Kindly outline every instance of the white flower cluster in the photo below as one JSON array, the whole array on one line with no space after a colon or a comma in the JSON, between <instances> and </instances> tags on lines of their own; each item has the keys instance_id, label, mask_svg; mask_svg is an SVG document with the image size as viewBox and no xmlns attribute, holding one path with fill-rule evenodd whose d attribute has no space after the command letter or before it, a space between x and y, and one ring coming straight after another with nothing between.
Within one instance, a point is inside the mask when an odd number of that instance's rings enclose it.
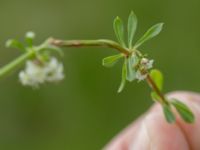
<instances>
[{"instance_id":1,"label":"white flower cluster","mask_svg":"<svg viewBox=\"0 0 200 150\"><path fill-rule=\"evenodd\" d=\"M140 68L144 69L142 70L147 70L153 67L154 60L150 60L146 58L142 58L140 62ZM143 74L139 68L136 73L136 79L140 80L138 81L144 80L147 76L147 74L145 73Z\"/></svg>"},{"instance_id":2,"label":"white flower cluster","mask_svg":"<svg viewBox=\"0 0 200 150\"><path fill-rule=\"evenodd\" d=\"M26 62L26 65L25 70L21 71L19 74L19 78L21 83L26 86L31 86L36 88L37 87L41 84L47 82L57 82L63 79L64 77L63 68L63 64L59 62L58 61L55 57L51 57L49 61L43 63L42 65L35 62L34 60L30 61L30 60Z\"/></svg>"}]
</instances>

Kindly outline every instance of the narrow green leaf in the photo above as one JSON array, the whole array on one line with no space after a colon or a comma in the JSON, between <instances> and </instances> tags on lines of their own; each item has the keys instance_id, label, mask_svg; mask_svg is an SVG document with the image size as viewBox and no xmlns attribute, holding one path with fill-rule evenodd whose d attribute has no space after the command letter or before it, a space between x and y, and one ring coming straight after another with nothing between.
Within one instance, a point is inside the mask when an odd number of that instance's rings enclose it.
<instances>
[{"instance_id":1,"label":"narrow green leaf","mask_svg":"<svg viewBox=\"0 0 200 150\"><path fill-rule=\"evenodd\" d=\"M171 103L172 103L180 115L184 121L189 123L193 123L195 119L195 117L193 113L187 105L186 105L182 102L178 100L174 99Z\"/></svg>"},{"instance_id":2,"label":"narrow green leaf","mask_svg":"<svg viewBox=\"0 0 200 150\"><path fill-rule=\"evenodd\" d=\"M14 48L19 49L23 51L25 51L25 47L18 41L14 39L9 39L6 43L6 47L9 48Z\"/></svg>"},{"instance_id":3,"label":"narrow green leaf","mask_svg":"<svg viewBox=\"0 0 200 150\"><path fill-rule=\"evenodd\" d=\"M175 120L175 116L172 111L170 106L168 105L163 105L163 110L165 117L167 121L167 122L172 123L174 123L176 119Z\"/></svg>"},{"instance_id":4,"label":"narrow green leaf","mask_svg":"<svg viewBox=\"0 0 200 150\"><path fill-rule=\"evenodd\" d=\"M153 69L152 71L151 69L150 75L153 80L159 89L160 90L162 90L163 84L163 77L162 73L158 70L157 69Z\"/></svg>"},{"instance_id":5,"label":"narrow green leaf","mask_svg":"<svg viewBox=\"0 0 200 150\"><path fill-rule=\"evenodd\" d=\"M124 36L124 28L122 20L118 17L116 17L113 24L114 31L117 38L120 44L124 47L125 47Z\"/></svg>"},{"instance_id":6,"label":"narrow green leaf","mask_svg":"<svg viewBox=\"0 0 200 150\"><path fill-rule=\"evenodd\" d=\"M115 63L119 61L118 60L124 56L123 54L118 54L116 55L110 56L103 59L102 61L102 65L106 67L110 67L114 66Z\"/></svg>"},{"instance_id":7,"label":"narrow green leaf","mask_svg":"<svg viewBox=\"0 0 200 150\"><path fill-rule=\"evenodd\" d=\"M31 31L30 31L26 33L25 37L26 43L27 41L28 46L31 46L29 47L33 46L33 40L35 37L35 33Z\"/></svg>"},{"instance_id":8,"label":"narrow green leaf","mask_svg":"<svg viewBox=\"0 0 200 150\"><path fill-rule=\"evenodd\" d=\"M134 47L136 49L137 48L145 42L158 35L161 31L163 27L163 23L159 23L153 26L148 30L147 31L136 43Z\"/></svg>"},{"instance_id":9,"label":"narrow green leaf","mask_svg":"<svg viewBox=\"0 0 200 150\"><path fill-rule=\"evenodd\" d=\"M127 69L127 58L126 60L125 58L124 63L122 67L122 77L120 86L118 90L118 93L120 93L123 89L124 88L126 83Z\"/></svg>"},{"instance_id":10,"label":"narrow green leaf","mask_svg":"<svg viewBox=\"0 0 200 150\"><path fill-rule=\"evenodd\" d=\"M139 61L139 60L136 55L133 55L128 58L127 59L127 78L126 79L131 82L132 81L136 78L136 71L134 67L135 65L136 67L136 65Z\"/></svg>"},{"instance_id":11,"label":"narrow green leaf","mask_svg":"<svg viewBox=\"0 0 200 150\"><path fill-rule=\"evenodd\" d=\"M128 30L128 44L129 48L132 48L132 44L133 40L137 27L137 18L133 11L132 11L129 16L128 21L128 28L127 26Z\"/></svg>"}]
</instances>

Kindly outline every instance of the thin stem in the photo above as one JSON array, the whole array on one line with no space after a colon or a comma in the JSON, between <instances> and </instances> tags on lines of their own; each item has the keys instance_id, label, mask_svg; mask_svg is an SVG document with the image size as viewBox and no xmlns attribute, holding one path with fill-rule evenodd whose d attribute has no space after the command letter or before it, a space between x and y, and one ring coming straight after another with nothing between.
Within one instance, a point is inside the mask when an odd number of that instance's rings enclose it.
<instances>
[{"instance_id":1,"label":"thin stem","mask_svg":"<svg viewBox=\"0 0 200 150\"><path fill-rule=\"evenodd\" d=\"M149 74L147 74L146 80L149 85L154 92L156 92L156 93L160 98L159 102L162 104L167 104L168 106L168 102L165 98L163 94L159 89Z\"/></svg>"},{"instance_id":2,"label":"thin stem","mask_svg":"<svg viewBox=\"0 0 200 150\"><path fill-rule=\"evenodd\" d=\"M8 74L12 71L24 63L25 61L33 56L34 56L35 52L34 51L30 51L28 52L27 52L17 58L0 69L0 78Z\"/></svg>"},{"instance_id":3,"label":"thin stem","mask_svg":"<svg viewBox=\"0 0 200 150\"><path fill-rule=\"evenodd\" d=\"M60 47L76 47L93 46L97 46L108 47L113 48L124 54L128 56L129 55L132 53L127 49L123 47L114 41L105 39L89 40L69 40L63 41L65 40L50 39L50 44Z\"/></svg>"},{"instance_id":4,"label":"thin stem","mask_svg":"<svg viewBox=\"0 0 200 150\"><path fill-rule=\"evenodd\" d=\"M38 54L40 52L46 49L44 49L45 45L49 45L48 44L60 47L77 47L92 46L96 46L109 47L115 49L121 53L122 53L127 56L131 54L128 49L122 47L117 43L111 40L104 39L94 40L62 40L50 38L46 41L40 46L39 47L35 47L35 50L32 50L28 51L11 62L0 69L0 78L6 75L16 68L23 64L26 60L30 59L34 55L37 50Z\"/></svg>"}]
</instances>

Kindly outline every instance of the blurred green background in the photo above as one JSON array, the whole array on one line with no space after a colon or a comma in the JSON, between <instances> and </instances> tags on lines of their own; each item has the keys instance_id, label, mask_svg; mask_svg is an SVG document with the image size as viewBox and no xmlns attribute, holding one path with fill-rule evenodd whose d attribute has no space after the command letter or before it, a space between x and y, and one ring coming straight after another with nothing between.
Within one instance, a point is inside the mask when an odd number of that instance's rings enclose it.
<instances>
[{"instance_id":1,"label":"blurred green background","mask_svg":"<svg viewBox=\"0 0 200 150\"><path fill-rule=\"evenodd\" d=\"M101 61L103 57L116 53L114 50L99 48L85 48L77 49L70 48L64 49L65 53L64 61L66 77L63 83L52 85L53 84L43 86L38 90L34 90L21 86L18 80L16 72L0 81L0 149L5 150L13 149L18 150L99 150L115 135L121 130L149 108L152 103L149 97L149 89L145 83L138 84L134 83L127 85L124 91L120 95L116 92L120 82L121 71L119 64L112 69L108 69L101 66ZM165 92L176 90L188 90L199 91L200 61L199 57L200 55L200 17L199 0L131 0L59 0L55 1L49 0L20 0L16 1L0 0L0 65L2 66L20 54L18 50L5 49L4 44L8 38L14 38L23 39L24 33L30 30L37 32L37 38L35 42L38 44L42 42L47 38L51 36L57 37L63 39L89 39L104 38L115 39L112 27L112 22L115 16L119 15L122 19L127 20L130 11L134 10L138 17L139 21L139 29L137 33L137 38L149 27L158 22L164 22L165 26L163 32L156 38L145 44L142 48L144 53L148 53L150 57L155 59L155 67L159 68L164 72L165 78Z\"/></svg>"}]
</instances>

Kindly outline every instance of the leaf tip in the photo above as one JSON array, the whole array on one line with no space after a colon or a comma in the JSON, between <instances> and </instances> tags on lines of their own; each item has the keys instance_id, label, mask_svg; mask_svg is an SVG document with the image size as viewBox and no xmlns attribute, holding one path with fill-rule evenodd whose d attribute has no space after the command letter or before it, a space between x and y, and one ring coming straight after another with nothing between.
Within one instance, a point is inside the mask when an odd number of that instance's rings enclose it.
<instances>
[{"instance_id":1,"label":"leaf tip","mask_svg":"<svg viewBox=\"0 0 200 150\"><path fill-rule=\"evenodd\" d=\"M30 39L34 39L35 37L35 33L32 31L30 31L26 33L25 37Z\"/></svg>"},{"instance_id":2,"label":"leaf tip","mask_svg":"<svg viewBox=\"0 0 200 150\"><path fill-rule=\"evenodd\" d=\"M121 20L119 16L116 16L114 20L114 22Z\"/></svg>"},{"instance_id":3,"label":"leaf tip","mask_svg":"<svg viewBox=\"0 0 200 150\"><path fill-rule=\"evenodd\" d=\"M135 14L133 10L131 10L130 15L131 16Z\"/></svg>"},{"instance_id":4,"label":"leaf tip","mask_svg":"<svg viewBox=\"0 0 200 150\"><path fill-rule=\"evenodd\" d=\"M160 32L163 28L164 24L163 22L159 23L156 25L160 28Z\"/></svg>"},{"instance_id":5,"label":"leaf tip","mask_svg":"<svg viewBox=\"0 0 200 150\"><path fill-rule=\"evenodd\" d=\"M117 93L121 93L122 90L119 88L117 92Z\"/></svg>"},{"instance_id":6,"label":"leaf tip","mask_svg":"<svg viewBox=\"0 0 200 150\"><path fill-rule=\"evenodd\" d=\"M5 44L6 49L7 48L11 47L11 46L13 42L13 40L12 39L8 39Z\"/></svg>"}]
</instances>

